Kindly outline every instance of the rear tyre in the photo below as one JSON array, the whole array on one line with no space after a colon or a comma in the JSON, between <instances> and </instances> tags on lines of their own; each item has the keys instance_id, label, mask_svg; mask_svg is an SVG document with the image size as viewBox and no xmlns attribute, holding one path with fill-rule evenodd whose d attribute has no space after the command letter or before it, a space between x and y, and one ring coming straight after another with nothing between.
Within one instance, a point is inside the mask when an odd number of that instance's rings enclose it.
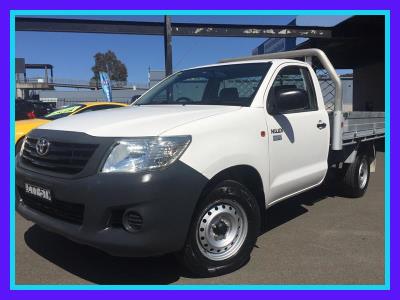
<instances>
[{"instance_id":1,"label":"rear tyre","mask_svg":"<svg viewBox=\"0 0 400 300\"><path fill-rule=\"evenodd\" d=\"M354 162L348 166L345 172L343 180L344 189L346 196L352 197L356 198L364 195L367 189L369 183L370 175L370 164L368 156L362 153L356 156L356 158Z\"/></svg>"},{"instance_id":2,"label":"rear tyre","mask_svg":"<svg viewBox=\"0 0 400 300\"><path fill-rule=\"evenodd\" d=\"M260 211L256 199L244 185L232 180L225 180L214 187L200 202L194 216L185 246L180 255L180 260L187 269L193 274L197 276L216 276L234 271L242 266L249 260L251 252L255 244L260 228Z\"/></svg>"}]
</instances>

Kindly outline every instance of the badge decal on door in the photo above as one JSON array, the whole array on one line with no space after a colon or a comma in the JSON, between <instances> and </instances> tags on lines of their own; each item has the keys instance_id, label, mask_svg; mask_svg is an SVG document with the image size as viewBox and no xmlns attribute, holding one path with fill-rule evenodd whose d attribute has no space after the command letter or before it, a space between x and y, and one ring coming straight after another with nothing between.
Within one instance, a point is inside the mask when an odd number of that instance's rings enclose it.
<instances>
[{"instance_id":1,"label":"badge decal on door","mask_svg":"<svg viewBox=\"0 0 400 300\"><path fill-rule=\"evenodd\" d=\"M274 135L273 137L273 141L277 141L282 140L282 135Z\"/></svg>"},{"instance_id":2,"label":"badge decal on door","mask_svg":"<svg viewBox=\"0 0 400 300\"><path fill-rule=\"evenodd\" d=\"M283 129L282 128L279 128L275 129L271 129L271 134L276 134L284 132L283 131Z\"/></svg>"}]
</instances>

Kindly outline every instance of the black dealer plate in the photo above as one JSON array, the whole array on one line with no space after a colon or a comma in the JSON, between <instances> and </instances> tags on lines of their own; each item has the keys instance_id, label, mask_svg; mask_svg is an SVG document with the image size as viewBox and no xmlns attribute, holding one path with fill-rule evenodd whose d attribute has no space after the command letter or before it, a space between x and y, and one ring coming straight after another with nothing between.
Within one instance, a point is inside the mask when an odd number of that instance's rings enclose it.
<instances>
[{"instance_id":1,"label":"black dealer plate","mask_svg":"<svg viewBox=\"0 0 400 300\"><path fill-rule=\"evenodd\" d=\"M40 187L27 183L25 183L25 193L28 194L32 195L46 201L52 201L51 192L49 189L44 188Z\"/></svg>"}]
</instances>

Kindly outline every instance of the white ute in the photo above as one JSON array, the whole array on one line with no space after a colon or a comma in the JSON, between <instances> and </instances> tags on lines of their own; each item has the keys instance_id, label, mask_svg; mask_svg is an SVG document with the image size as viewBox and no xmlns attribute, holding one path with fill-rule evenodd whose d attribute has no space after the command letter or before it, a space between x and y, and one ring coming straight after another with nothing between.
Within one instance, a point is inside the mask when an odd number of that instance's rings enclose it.
<instances>
[{"instance_id":1,"label":"white ute","mask_svg":"<svg viewBox=\"0 0 400 300\"><path fill-rule=\"evenodd\" d=\"M149 256L175 252L186 267L194 273L202 275L217 275L232 271L242 266L248 259L265 220L265 209L287 198L315 187L324 182L329 168L341 184L337 191L350 197L361 197L367 189L369 178L375 167L375 140L384 138L384 112L342 112L341 82L329 60L320 49L307 49L227 60L217 64L180 71L170 76L144 94L130 107L76 115L49 123L31 132L25 140L17 161L18 212L39 225L79 242L99 248L113 255L128 256ZM335 108L330 113L326 110L318 79L310 63L315 59L327 70L336 87Z\"/></svg>"}]
</instances>

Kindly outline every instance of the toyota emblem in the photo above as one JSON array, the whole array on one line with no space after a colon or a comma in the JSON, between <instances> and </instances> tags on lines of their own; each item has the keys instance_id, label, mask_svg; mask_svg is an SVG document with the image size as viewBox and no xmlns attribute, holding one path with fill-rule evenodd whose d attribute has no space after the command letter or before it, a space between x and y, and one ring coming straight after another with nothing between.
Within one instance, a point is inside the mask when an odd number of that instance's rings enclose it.
<instances>
[{"instance_id":1,"label":"toyota emblem","mask_svg":"<svg viewBox=\"0 0 400 300\"><path fill-rule=\"evenodd\" d=\"M49 150L50 146L50 142L45 138L39 138L36 144L36 152L40 155L42 156L47 154Z\"/></svg>"}]
</instances>

